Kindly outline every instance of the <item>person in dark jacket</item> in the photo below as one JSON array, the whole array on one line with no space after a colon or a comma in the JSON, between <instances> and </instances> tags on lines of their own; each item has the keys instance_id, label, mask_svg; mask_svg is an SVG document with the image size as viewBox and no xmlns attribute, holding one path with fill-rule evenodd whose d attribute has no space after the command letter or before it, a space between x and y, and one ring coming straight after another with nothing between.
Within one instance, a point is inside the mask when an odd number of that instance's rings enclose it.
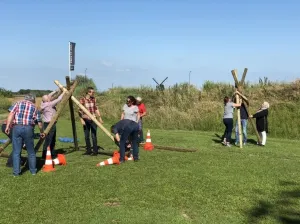
<instances>
[{"instance_id":1,"label":"person in dark jacket","mask_svg":"<svg viewBox=\"0 0 300 224\"><path fill-rule=\"evenodd\" d=\"M243 138L243 144L246 145L247 141L247 128L248 118L249 116L245 107L244 102L242 102L240 109L241 124L242 128ZM235 143L235 145L239 145L239 135L238 122L236 122L235 133L236 138Z\"/></svg>"},{"instance_id":2,"label":"person in dark jacket","mask_svg":"<svg viewBox=\"0 0 300 224\"><path fill-rule=\"evenodd\" d=\"M139 127L138 123L132 120L126 119L122 119L124 120L121 120L111 127L111 131L114 135L115 133L115 138L118 143L120 150L120 163L126 162L125 161L125 155L126 147L128 143L128 139L132 140L131 141L131 145L133 150L133 157L134 161L138 161L139 152L138 145L138 139Z\"/></svg>"},{"instance_id":3,"label":"person in dark jacket","mask_svg":"<svg viewBox=\"0 0 300 224\"><path fill-rule=\"evenodd\" d=\"M258 145L263 146L265 146L266 142L267 135L266 135L268 132L268 119L267 121L268 114L269 104L268 102L264 102L261 106L261 108L253 115L249 115L251 116L249 117L256 118L256 127L262 140L262 142L260 143L258 143Z\"/></svg>"}]
</instances>

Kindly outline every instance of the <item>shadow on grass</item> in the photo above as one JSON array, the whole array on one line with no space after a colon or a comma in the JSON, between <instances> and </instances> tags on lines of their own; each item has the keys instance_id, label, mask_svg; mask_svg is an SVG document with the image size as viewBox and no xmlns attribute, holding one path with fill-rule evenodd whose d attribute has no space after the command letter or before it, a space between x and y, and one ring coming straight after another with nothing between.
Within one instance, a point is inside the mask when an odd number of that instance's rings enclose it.
<instances>
[{"instance_id":1,"label":"shadow on grass","mask_svg":"<svg viewBox=\"0 0 300 224\"><path fill-rule=\"evenodd\" d=\"M248 211L246 212L248 217L248 223L259 223L266 218L270 218L284 224L293 224L300 223L300 214L299 210L300 202L299 204L300 194L300 187L297 183L289 181L280 181L279 183L280 187L285 189L277 193L275 200L271 202L267 199L263 200L258 200L256 205ZM261 196L262 198L262 192L255 192Z\"/></svg>"},{"instance_id":2,"label":"shadow on grass","mask_svg":"<svg viewBox=\"0 0 300 224\"><path fill-rule=\"evenodd\" d=\"M212 141L216 142L214 143L219 143L221 144L223 140L223 136L220 135L216 133L213 135L218 138L217 139L215 138L212 139ZM254 139L247 139L247 144L250 144L257 145L257 141ZM233 143L231 144L235 143L235 139L232 139L231 143Z\"/></svg>"}]
</instances>

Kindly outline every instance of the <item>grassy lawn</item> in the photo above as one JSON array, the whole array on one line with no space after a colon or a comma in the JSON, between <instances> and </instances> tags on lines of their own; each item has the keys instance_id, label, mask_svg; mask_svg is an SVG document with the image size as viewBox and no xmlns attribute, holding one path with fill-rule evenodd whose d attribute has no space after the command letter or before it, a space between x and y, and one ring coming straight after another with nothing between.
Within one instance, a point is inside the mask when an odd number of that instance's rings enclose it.
<instances>
[{"instance_id":1,"label":"grassy lawn","mask_svg":"<svg viewBox=\"0 0 300 224\"><path fill-rule=\"evenodd\" d=\"M73 152L71 143L62 143L57 141L57 149L65 152L68 164L64 167L56 166L56 171L49 173L38 172L37 176L31 176L28 170L20 178L13 178L12 169L5 167L6 159L0 158L1 196L0 194L1 208L0 223L134 223L138 224L145 223L252 223L300 223L300 179L299 175L300 165L299 141L294 141L268 138L266 147L259 147L254 144L254 140L242 149L235 147L228 148L221 145L220 140L214 133L206 132L153 130L150 131L153 144L200 149L193 153L172 152L163 150L145 151L140 147L140 161L136 163L130 161L118 166L95 167L97 163L110 157L101 154L97 157L83 156L84 150ZM61 120L58 126L58 137L72 137L71 124L67 121ZM98 137L99 145L107 151L112 151L116 149L113 143L99 130ZM84 145L83 133L81 126L77 124L80 145ZM6 138L1 134L0 139Z\"/></svg>"}]
</instances>

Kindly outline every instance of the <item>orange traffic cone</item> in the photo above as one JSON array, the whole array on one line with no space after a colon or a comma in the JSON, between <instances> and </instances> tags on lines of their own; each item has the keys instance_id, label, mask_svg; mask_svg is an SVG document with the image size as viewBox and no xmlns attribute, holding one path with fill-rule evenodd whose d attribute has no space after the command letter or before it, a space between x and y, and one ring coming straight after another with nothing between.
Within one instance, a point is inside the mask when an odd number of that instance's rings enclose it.
<instances>
[{"instance_id":1,"label":"orange traffic cone","mask_svg":"<svg viewBox=\"0 0 300 224\"><path fill-rule=\"evenodd\" d=\"M55 168L54 168L52 160L51 155L50 147L48 145L47 151L45 165L44 163L43 169L42 171L46 172L50 172L55 170Z\"/></svg>"},{"instance_id":2,"label":"orange traffic cone","mask_svg":"<svg viewBox=\"0 0 300 224\"><path fill-rule=\"evenodd\" d=\"M150 130L148 130L146 140L146 142L144 146L144 150L149 150L150 151L154 149L154 145L152 144L150 134Z\"/></svg>"},{"instance_id":3,"label":"orange traffic cone","mask_svg":"<svg viewBox=\"0 0 300 224\"><path fill-rule=\"evenodd\" d=\"M114 164L120 164L119 158L117 156L113 156L115 157L112 157L104 161L97 164L96 166L100 167L98 166L104 166Z\"/></svg>"},{"instance_id":4,"label":"orange traffic cone","mask_svg":"<svg viewBox=\"0 0 300 224\"><path fill-rule=\"evenodd\" d=\"M66 165L66 159L64 155L62 154L57 154L57 158L53 160L53 164L56 165Z\"/></svg>"}]
</instances>

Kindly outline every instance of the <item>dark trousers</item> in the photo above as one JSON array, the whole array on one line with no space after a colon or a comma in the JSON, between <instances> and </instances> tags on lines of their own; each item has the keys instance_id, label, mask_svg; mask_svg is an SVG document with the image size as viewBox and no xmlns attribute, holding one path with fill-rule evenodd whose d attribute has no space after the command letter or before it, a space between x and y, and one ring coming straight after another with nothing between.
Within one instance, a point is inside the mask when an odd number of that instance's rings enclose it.
<instances>
[{"instance_id":1,"label":"dark trousers","mask_svg":"<svg viewBox=\"0 0 300 224\"><path fill-rule=\"evenodd\" d=\"M139 130L139 143L143 142L144 141L143 132L143 122L141 117L139 121L138 120Z\"/></svg>"},{"instance_id":2,"label":"dark trousers","mask_svg":"<svg viewBox=\"0 0 300 224\"><path fill-rule=\"evenodd\" d=\"M55 149L56 135L56 123L54 123L54 124L51 128L49 132L45 138L43 147L42 158L45 159L46 157L47 149L50 145L51 155L53 159L56 157L56 154L54 150ZM44 122L43 126L44 130L48 127L49 123L50 122Z\"/></svg>"},{"instance_id":3,"label":"dark trousers","mask_svg":"<svg viewBox=\"0 0 300 224\"><path fill-rule=\"evenodd\" d=\"M97 125L92 120L84 119L85 123L85 125L83 127L85 136L85 140L87 149L87 152L90 153L91 151L90 132L91 134L93 145L93 151L94 153L98 153L97 136Z\"/></svg>"},{"instance_id":4,"label":"dark trousers","mask_svg":"<svg viewBox=\"0 0 300 224\"><path fill-rule=\"evenodd\" d=\"M233 126L233 118L224 118L223 120L224 126L225 124L225 129L223 137L226 138L226 142L230 143L231 141L231 137Z\"/></svg>"},{"instance_id":5,"label":"dark trousers","mask_svg":"<svg viewBox=\"0 0 300 224\"><path fill-rule=\"evenodd\" d=\"M130 137L132 146L133 152L133 156L134 160L138 160L139 151L138 144L138 140L139 127L137 123L133 122L129 125L125 127L120 139L120 161L124 161L125 159L126 142Z\"/></svg>"}]
</instances>

